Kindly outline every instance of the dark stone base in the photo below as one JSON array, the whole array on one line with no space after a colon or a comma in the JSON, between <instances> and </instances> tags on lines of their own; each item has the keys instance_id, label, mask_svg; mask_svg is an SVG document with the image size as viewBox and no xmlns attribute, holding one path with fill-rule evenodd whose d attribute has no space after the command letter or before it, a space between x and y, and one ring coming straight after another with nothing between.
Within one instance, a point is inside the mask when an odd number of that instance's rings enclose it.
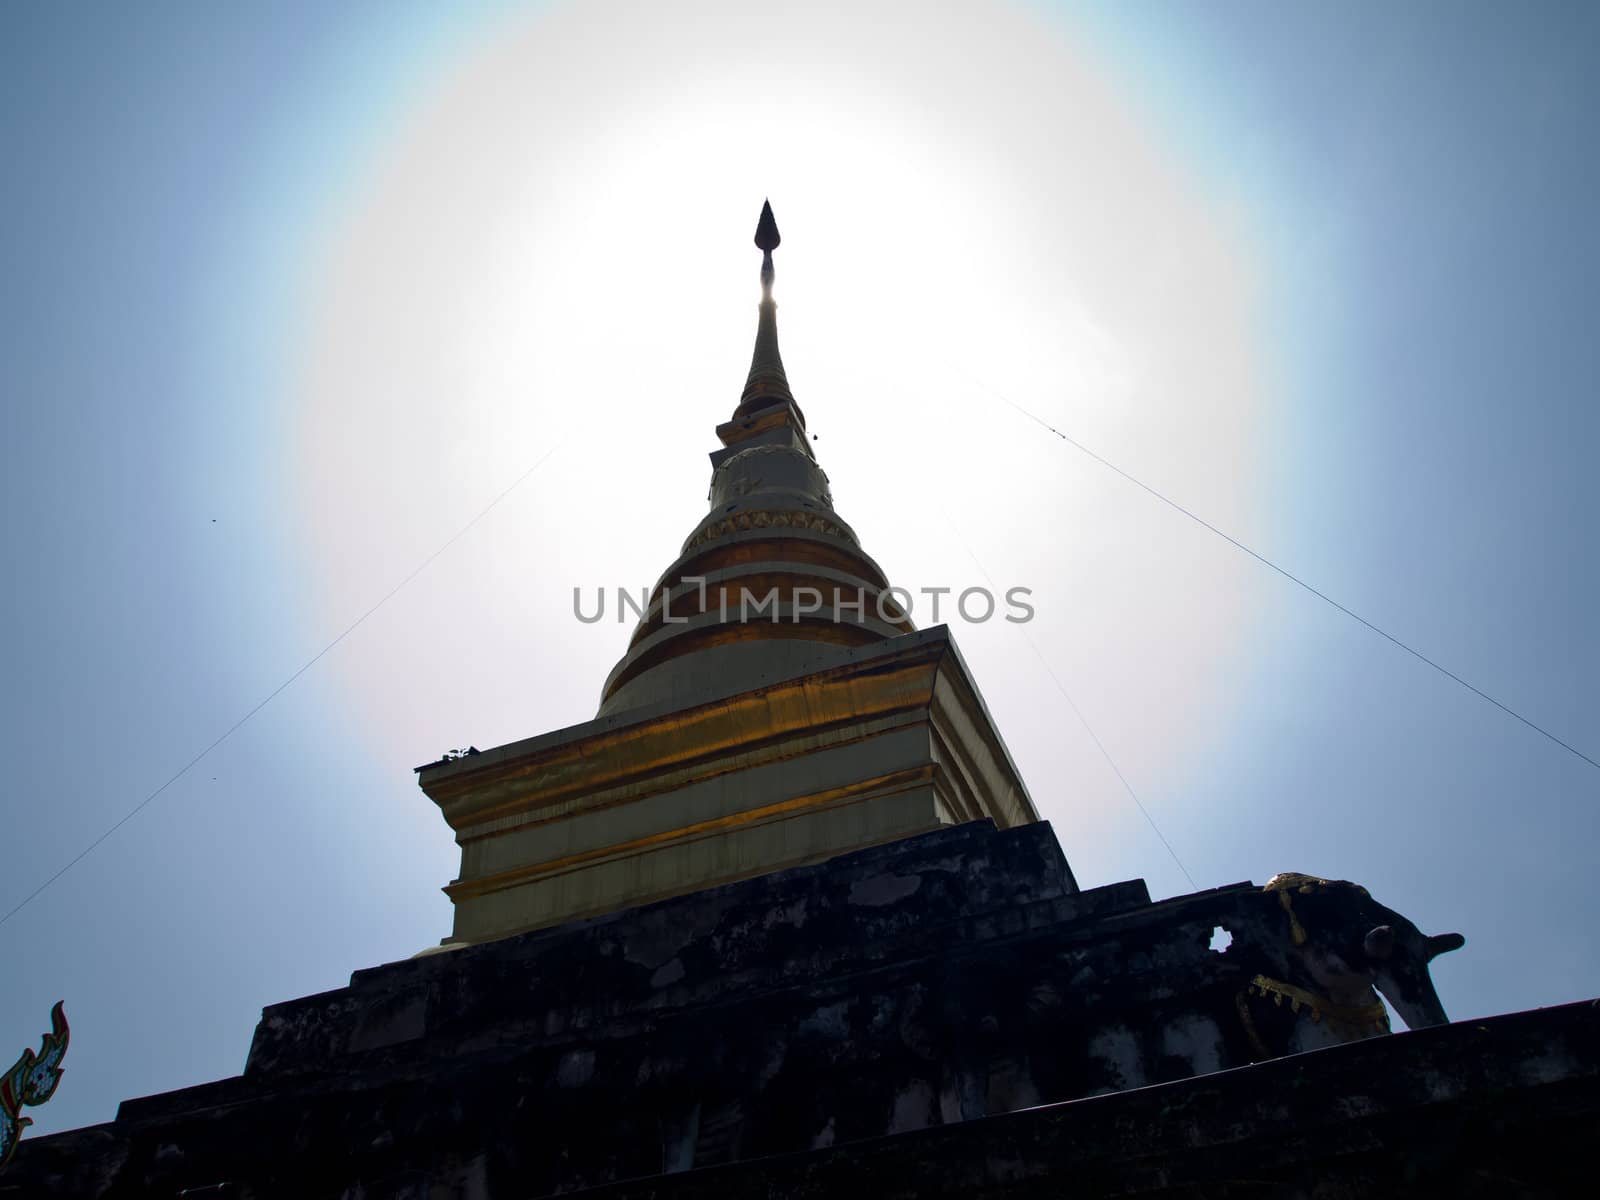
<instances>
[{"instance_id":1,"label":"dark stone base","mask_svg":"<svg viewBox=\"0 0 1600 1200\"><path fill-rule=\"evenodd\" d=\"M1140 880L1080 892L1047 825L1000 831L981 821L602 918L355 973L349 987L267 1008L241 1077L124 1103L110 1124L24 1141L0 1180L0 1197L531 1197L589 1189L602 1196L796 1195L1228 1195L1561 1194L1596 1126L1600 1039L1591 1007L1573 1006L1383 1038L1246 1067L1256 1052L1238 1021L1238 996L1261 962L1250 943L1282 910L1248 883L1152 904ZM1217 925L1236 932L1226 954L1208 948Z\"/></svg>"},{"instance_id":2,"label":"dark stone base","mask_svg":"<svg viewBox=\"0 0 1600 1200\"><path fill-rule=\"evenodd\" d=\"M1600 1140L1600 999L1374 1039L1164 1085L817 1151L616 1184L579 1193L586 1200L686 1200L754 1196L830 1199L866 1194L877 1200L919 1200L930 1197L1115 1197L1317 1200L1411 1197L1579 1197L1595 1190L1594 1148Z\"/></svg>"}]
</instances>

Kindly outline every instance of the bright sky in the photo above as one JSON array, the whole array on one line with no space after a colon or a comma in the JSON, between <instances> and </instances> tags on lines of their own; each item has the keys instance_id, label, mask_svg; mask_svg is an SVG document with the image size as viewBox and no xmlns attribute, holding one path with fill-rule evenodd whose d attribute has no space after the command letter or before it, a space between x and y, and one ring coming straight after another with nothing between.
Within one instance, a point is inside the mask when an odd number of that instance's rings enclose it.
<instances>
[{"instance_id":1,"label":"bright sky","mask_svg":"<svg viewBox=\"0 0 1600 1200\"><path fill-rule=\"evenodd\" d=\"M1357 880L1430 932L1463 931L1468 947L1435 963L1440 995L1458 1019L1600 994L1593 883L1600 774L1057 440L1005 402L1033 411L1585 751L1600 758L1600 573L1596 572L1597 172L1589 148L1600 95L1600 11L1584 5L876 4L379 4L5 9L0 22L8 217L0 225L7 636L1 911L12 907L261 701L543 458L526 480L344 641L0 930L0 1060L38 1041L59 998L74 1025L66 1079L31 1134L111 1119L119 1100L238 1073L261 1006L343 984L352 970L406 956L446 935L457 848L409 769L456 745L490 746L589 719L628 628L574 620L571 589L651 584L703 512L714 428L736 405L755 331L758 207L770 195L783 235L776 290L785 360L842 515L901 587L1030 586L1037 620L954 628L1028 785L1086 886L1142 875L1158 896L1192 890L1062 696L1065 687L1201 888L1295 870Z\"/></svg>"}]
</instances>

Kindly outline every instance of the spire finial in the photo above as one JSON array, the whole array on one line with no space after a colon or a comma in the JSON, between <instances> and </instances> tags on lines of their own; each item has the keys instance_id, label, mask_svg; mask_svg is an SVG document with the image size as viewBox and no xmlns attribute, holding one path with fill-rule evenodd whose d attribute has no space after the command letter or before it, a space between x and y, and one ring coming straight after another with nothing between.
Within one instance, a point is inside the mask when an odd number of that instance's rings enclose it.
<instances>
[{"instance_id":1,"label":"spire finial","mask_svg":"<svg viewBox=\"0 0 1600 1200\"><path fill-rule=\"evenodd\" d=\"M752 407L761 407L769 403L793 401L779 352L776 323L776 304L771 296L774 274L772 251L780 244L780 237L769 201L764 202L754 239L755 243L763 252L762 276L763 298L758 307L759 315L757 335L751 369L741 401L740 415Z\"/></svg>"},{"instance_id":2,"label":"spire finial","mask_svg":"<svg viewBox=\"0 0 1600 1200\"><path fill-rule=\"evenodd\" d=\"M771 289L775 274L772 259L772 251L779 246L781 239L769 201L765 199L754 238L755 245L764 252L761 276L765 298L770 299Z\"/></svg>"}]
</instances>

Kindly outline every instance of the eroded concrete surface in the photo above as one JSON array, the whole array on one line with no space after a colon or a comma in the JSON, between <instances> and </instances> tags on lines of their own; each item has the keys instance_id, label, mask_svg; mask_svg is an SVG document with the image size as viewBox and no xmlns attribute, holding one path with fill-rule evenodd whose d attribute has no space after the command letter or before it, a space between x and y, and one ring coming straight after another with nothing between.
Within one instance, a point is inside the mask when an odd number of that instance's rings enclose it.
<instances>
[{"instance_id":1,"label":"eroded concrete surface","mask_svg":"<svg viewBox=\"0 0 1600 1200\"><path fill-rule=\"evenodd\" d=\"M1379 1038L1237 1070L1259 1056L1238 1022L1238 994L1265 962L1279 907L1248 883L1151 904L1141 880L1080 892L1047 824L1004 830L980 821L586 922L357 972L349 987L267 1008L241 1077L124 1103L110 1124L25 1141L0 1180L0 1196L530 1197L597 1187L607 1196L1058 1194L1068 1178L1074 1194L1233 1195L1246 1179L1265 1181L1252 1195L1396 1194L1407 1186L1398 1164L1410 1154L1477 1156L1501 1178L1517 1180L1492 1140L1456 1136L1483 1126L1528 1149L1596 1132L1597 1014L1586 1005ZM1480 1191L1457 1179L1457 1194L1542 1194L1532 1164L1510 1192ZM1331 1162L1353 1170L1356 1190L1327 1190ZM1226 953L1209 949L1217 926L1234 934ZM1381 1175L1388 1191L1358 1190Z\"/></svg>"}]
</instances>

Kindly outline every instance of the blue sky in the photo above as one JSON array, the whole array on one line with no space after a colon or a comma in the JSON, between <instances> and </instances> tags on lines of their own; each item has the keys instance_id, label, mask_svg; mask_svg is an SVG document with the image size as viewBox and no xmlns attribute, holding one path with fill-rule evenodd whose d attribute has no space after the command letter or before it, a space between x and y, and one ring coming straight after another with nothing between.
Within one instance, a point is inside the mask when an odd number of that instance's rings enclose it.
<instances>
[{"instance_id":1,"label":"blue sky","mask_svg":"<svg viewBox=\"0 0 1600 1200\"><path fill-rule=\"evenodd\" d=\"M450 745L496 743L587 719L627 631L570 620L571 587L650 583L699 514L712 428L735 404L754 321L749 225L769 193L785 233L778 283L788 365L843 513L896 580L914 588L981 569L1040 593L1032 645L990 625L955 630L1029 784L1086 885L1144 875L1158 895L1189 889L1049 680L1062 679L1200 887L1298 869L1357 880L1430 931L1461 930L1469 943L1435 970L1452 1016L1480 1015L1600 994L1592 885L1600 774L1018 418L999 398L1014 398L1591 755L1600 757L1596 443L1596 120L1600 17L1587 6L1247 4L745 11L740 5L691 5L664 32L628 6L280 5L247 9L10 6L0 19L8 218L0 230L7 563L3 909L9 909L257 704L553 446L549 465L150 806L0 928L0 1034L20 1052L63 998L75 1032L66 1079L34 1133L110 1119L118 1100L238 1072L260 1006L341 984L352 970L409 954L445 935L455 847L409 771ZM652 380L623 437L603 422ZM916 334L944 318L951 332L930 349Z\"/></svg>"}]
</instances>

